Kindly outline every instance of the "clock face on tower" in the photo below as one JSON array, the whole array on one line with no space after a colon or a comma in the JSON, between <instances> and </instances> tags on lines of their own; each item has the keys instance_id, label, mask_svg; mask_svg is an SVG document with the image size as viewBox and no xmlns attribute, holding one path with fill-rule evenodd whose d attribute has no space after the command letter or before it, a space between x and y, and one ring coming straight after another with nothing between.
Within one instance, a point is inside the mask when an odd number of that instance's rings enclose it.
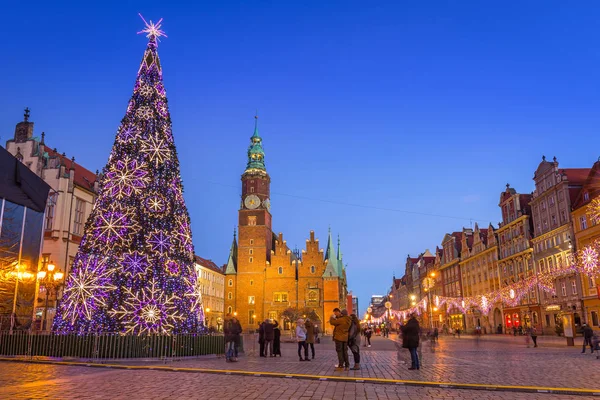
<instances>
[{"instance_id":1,"label":"clock face on tower","mask_svg":"<svg viewBox=\"0 0 600 400\"><path fill-rule=\"evenodd\" d=\"M255 209L259 207L261 202L257 195L252 194L252 195L247 196L244 201L245 206L249 209Z\"/></svg>"},{"instance_id":2,"label":"clock face on tower","mask_svg":"<svg viewBox=\"0 0 600 400\"><path fill-rule=\"evenodd\" d=\"M268 198L263 201L263 205L269 212L270 210L270 200Z\"/></svg>"}]
</instances>

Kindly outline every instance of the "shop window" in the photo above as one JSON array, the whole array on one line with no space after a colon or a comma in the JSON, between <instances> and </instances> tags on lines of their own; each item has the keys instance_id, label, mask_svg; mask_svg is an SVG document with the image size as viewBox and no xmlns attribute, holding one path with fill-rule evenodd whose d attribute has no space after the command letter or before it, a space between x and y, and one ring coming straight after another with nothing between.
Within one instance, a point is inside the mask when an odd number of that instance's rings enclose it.
<instances>
[{"instance_id":1,"label":"shop window","mask_svg":"<svg viewBox=\"0 0 600 400\"><path fill-rule=\"evenodd\" d=\"M545 316L546 327L550 327L551 325L550 320L550 316L551 315L547 314Z\"/></svg>"}]
</instances>

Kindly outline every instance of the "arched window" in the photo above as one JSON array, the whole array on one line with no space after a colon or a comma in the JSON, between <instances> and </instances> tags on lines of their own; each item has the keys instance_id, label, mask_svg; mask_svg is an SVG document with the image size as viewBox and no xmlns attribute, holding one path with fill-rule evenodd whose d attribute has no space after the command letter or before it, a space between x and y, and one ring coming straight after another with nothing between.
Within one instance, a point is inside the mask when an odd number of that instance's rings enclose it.
<instances>
[{"instance_id":1,"label":"arched window","mask_svg":"<svg viewBox=\"0 0 600 400\"><path fill-rule=\"evenodd\" d=\"M310 269L312 274L314 274L316 270L316 268L313 264Z\"/></svg>"},{"instance_id":2,"label":"arched window","mask_svg":"<svg viewBox=\"0 0 600 400\"><path fill-rule=\"evenodd\" d=\"M231 279L229 279L228 284L229 287L232 287L233 285L233 280Z\"/></svg>"},{"instance_id":3,"label":"arched window","mask_svg":"<svg viewBox=\"0 0 600 400\"><path fill-rule=\"evenodd\" d=\"M227 313L230 314L232 313L232 308L230 305L227 310Z\"/></svg>"},{"instance_id":4,"label":"arched window","mask_svg":"<svg viewBox=\"0 0 600 400\"><path fill-rule=\"evenodd\" d=\"M228 292L228 299L231 300L232 298L232 292Z\"/></svg>"},{"instance_id":5,"label":"arched window","mask_svg":"<svg viewBox=\"0 0 600 400\"><path fill-rule=\"evenodd\" d=\"M283 267L280 266L278 269L278 274L281 274L279 275L283 274Z\"/></svg>"}]
</instances>

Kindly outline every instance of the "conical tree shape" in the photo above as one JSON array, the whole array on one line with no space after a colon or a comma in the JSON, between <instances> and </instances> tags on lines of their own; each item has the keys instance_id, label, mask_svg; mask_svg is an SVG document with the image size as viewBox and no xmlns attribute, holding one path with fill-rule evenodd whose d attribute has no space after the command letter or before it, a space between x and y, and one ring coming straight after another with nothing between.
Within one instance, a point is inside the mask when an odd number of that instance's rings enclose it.
<instances>
[{"instance_id":1,"label":"conical tree shape","mask_svg":"<svg viewBox=\"0 0 600 400\"><path fill-rule=\"evenodd\" d=\"M152 333L181 333L198 331L202 321L201 298L193 262L194 249L192 242L189 216L182 194L182 184L179 172L179 165L171 129L171 122L157 49L157 38L163 33L151 22L147 30L149 42L141 63L131 100L120 126L107 164L103 170L98 198L86 224L82 241L66 283L63 298L54 321L54 329L63 332L120 332L137 334Z\"/></svg>"}]
</instances>

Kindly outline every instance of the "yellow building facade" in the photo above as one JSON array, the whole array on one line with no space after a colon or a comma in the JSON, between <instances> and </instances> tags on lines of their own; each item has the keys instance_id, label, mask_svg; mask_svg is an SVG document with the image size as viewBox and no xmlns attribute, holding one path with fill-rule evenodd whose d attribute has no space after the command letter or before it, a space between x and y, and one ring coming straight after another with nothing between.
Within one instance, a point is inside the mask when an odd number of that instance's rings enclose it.
<instances>
[{"instance_id":1,"label":"yellow building facade","mask_svg":"<svg viewBox=\"0 0 600 400\"><path fill-rule=\"evenodd\" d=\"M600 198L600 161L597 161L592 168L586 181L581 191L573 204L573 209L571 213L576 246L579 251L598 240L600 240L600 223L592 217L588 211L591 203L595 199ZM585 317L583 322L587 323L595 330L600 330L600 294L598 286L598 280L599 276L591 277L581 274L583 309Z\"/></svg>"}]
</instances>

